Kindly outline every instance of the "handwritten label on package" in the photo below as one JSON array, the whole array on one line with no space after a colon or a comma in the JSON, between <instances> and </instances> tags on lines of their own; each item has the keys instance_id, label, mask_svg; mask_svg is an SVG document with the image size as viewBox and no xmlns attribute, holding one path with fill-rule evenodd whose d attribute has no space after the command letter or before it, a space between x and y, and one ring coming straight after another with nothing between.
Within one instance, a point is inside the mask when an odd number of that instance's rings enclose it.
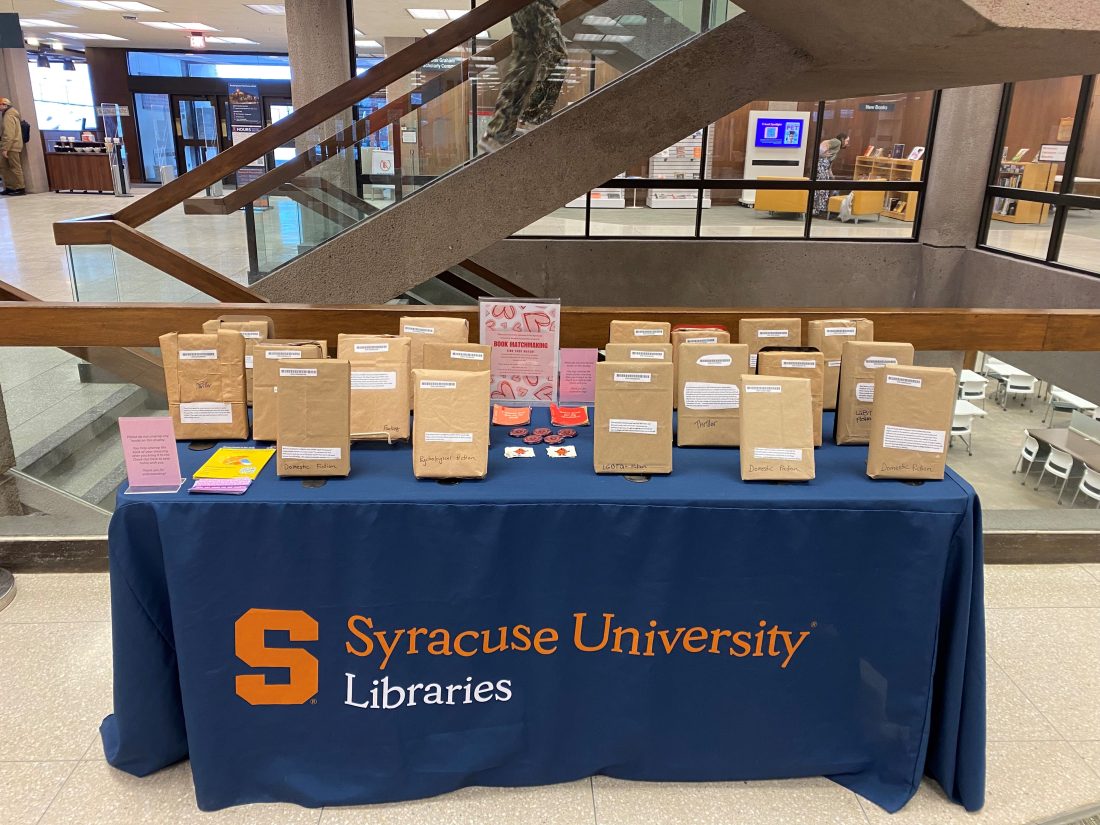
<instances>
[{"instance_id":1,"label":"handwritten label on package","mask_svg":"<svg viewBox=\"0 0 1100 825\"><path fill-rule=\"evenodd\" d=\"M609 433L623 433L653 435L657 434L658 425L656 421L624 419L609 419Z\"/></svg>"},{"instance_id":2,"label":"handwritten label on package","mask_svg":"<svg viewBox=\"0 0 1100 825\"><path fill-rule=\"evenodd\" d=\"M397 371L383 371L379 372L363 371L351 371L350 388L354 390L384 390L395 389L397 385Z\"/></svg>"},{"instance_id":3,"label":"handwritten label on package","mask_svg":"<svg viewBox=\"0 0 1100 825\"><path fill-rule=\"evenodd\" d=\"M180 404L180 421L184 424L229 424L233 423L232 409L231 404L218 402L191 402Z\"/></svg>"},{"instance_id":4,"label":"handwritten label on package","mask_svg":"<svg viewBox=\"0 0 1100 825\"><path fill-rule=\"evenodd\" d=\"M882 445L886 448L934 453L943 453L946 436L946 431L885 425Z\"/></svg>"},{"instance_id":5,"label":"handwritten label on package","mask_svg":"<svg viewBox=\"0 0 1100 825\"><path fill-rule=\"evenodd\" d=\"M735 409L740 407L740 395L738 386L734 384L695 382L688 381L684 386L684 407L695 410L712 410Z\"/></svg>"}]
</instances>

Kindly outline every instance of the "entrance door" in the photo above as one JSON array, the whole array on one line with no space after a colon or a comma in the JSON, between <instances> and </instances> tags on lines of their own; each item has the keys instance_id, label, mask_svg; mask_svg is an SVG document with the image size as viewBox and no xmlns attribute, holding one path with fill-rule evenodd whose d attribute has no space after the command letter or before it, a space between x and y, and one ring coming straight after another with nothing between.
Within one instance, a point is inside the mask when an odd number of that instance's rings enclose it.
<instances>
[{"instance_id":1,"label":"entrance door","mask_svg":"<svg viewBox=\"0 0 1100 825\"><path fill-rule=\"evenodd\" d=\"M215 97L172 96L175 124L177 151L180 173L186 172L211 159L218 153L220 142L219 115Z\"/></svg>"},{"instance_id":2,"label":"entrance door","mask_svg":"<svg viewBox=\"0 0 1100 825\"><path fill-rule=\"evenodd\" d=\"M264 101L266 109L266 125L270 125L284 118L294 111L290 98L265 97ZM294 141L292 140L275 149L269 159L269 165L277 166L295 157L296 151Z\"/></svg>"}]
</instances>

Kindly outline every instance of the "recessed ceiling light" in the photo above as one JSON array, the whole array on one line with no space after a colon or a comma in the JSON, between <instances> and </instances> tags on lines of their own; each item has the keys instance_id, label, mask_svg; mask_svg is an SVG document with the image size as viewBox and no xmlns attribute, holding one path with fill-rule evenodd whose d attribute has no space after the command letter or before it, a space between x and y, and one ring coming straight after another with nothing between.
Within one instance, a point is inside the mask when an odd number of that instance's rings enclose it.
<instances>
[{"instance_id":1,"label":"recessed ceiling light","mask_svg":"<svg viewBox=\"0 0 1100 825\"><path fill-rule=\"evenodd\" d=\"M609 42L626 43L632 41L636 37L629 35L615 35L609 34L604 36L604 41Z\"/></svg>"},{"instance_id":2,"label":"recessed ceiling light","mask_svg":"<svg viewBox=\"0 0 1100 825\"><path fill-rule=\"evenodd\" d=\"M40 44L39 38L31 36L24 39L26 44L31 47L38 47Z\"/></svg>"},{"instance_id":3,"label":"recessed ceiling light","mask_svg":"<svg viewBox=\"0 0 1100 825\"><path fill-rule=\"evenodd\" d=\"M75 28L73 24L61 23L48 19L26 18L21 18L19 22L23 28L34 28L38 27L45 28Z\"/></svg>"},{"instance_id":4,"label":"recessed ceiling light","mask_svg":"<svg viewBox=\"0 0 1100 825\"><path fill-rule=\"evenodd\" d=\"M194 22L181 22L175 24L178 28L193 31L219 31L219 29L202 23Z\"/></svg>"},{"instance_id":5,"label":"recessed ceiling light","mask_svg":"<svg viewBox=\"0 0 1100 825\"><path fill-rule=\"evenodd\" d=\"M374 40L364 39L362 40L356 40L355 43L356 47L366 49L378 49L382 48L381 44Z\"/></svg>"},{"instance_id":6,"label":"recessed ceiling light","mask_svg":"<svg viewBox=\"0 0 1100 825\"><path fill-rule=\"evenodd\" d=\"M285 15L285 5L279 4L243 4L248 8L258 13L268 15Z\"/></svg>"},{"instance_id":7,"label":"recessed ceiling light","mask_svg":"<svg viewBox=\"0 0 1100 825\"><path fill-rule=\"evenodd\" d=\"M618 17L617 22L623 26L631 26L646 25L648 21L644 16L635 14L626 14Z\"/></svg>"},{"instance_id":8,"label":"recessed ceiling light","mask_svg":"<svg viewBox=\"0 0 1100 825\"><path fill-rule=\"evenodd\" d=\"M604 40L604 35L600 34L588 33L581 32L573 35L573 39L576 41L582 41L595 42Z\"/></svg>"},{"instance_id":9,"label":"recessed ceiling light","mask_svg":"<svg viewBox=\"0 0 1100 825\"><path fill-rule=\"evenodd\" d=\"M72 6L89 10L163 13L163 10L144 3L131 0L57 0L60 2Z\"/></svg>"},{"instance_id":10,"label":"recessed ceiling light","mask_svg":"<svg viewBox=\"0 0 1100 825\"><path fill-rule=\"evenodd\" d=\"M65 4L90 10L111 11L116 11L116 9L106 3L99 0L57 0Z\"/></svg>"},{"instance_id":11,"label":"recessed ceiling light","mask_svg":"<svg viewBox=\"0 0 1100 825\"><path fill-rule=\"evenodd\" d=\"M468 13L468 10L447 10L446 12L449 19L454 20L459 18Z\"/></svg>"},{"instance_id":12,"label":"recessed ceiling light","mask_svg":"<svg viewBox=\"0 0 1100 825\"><path fill-rule=\"evenodd\" d=\"M430 35L439 30L434 28L428 29L430 28L425 28L424 31L426 34Z\"/></svg>"},{"instance_id":13,"label":"recessed ceiling light","mask_svg":"<svg viewBox=\"0 0 1100 825\"><path fill-rule=\"evenodd\" d=\"M110 34L96 33L59 32L58 32L51 33L59 36L73 38L81 40L95 40L124 41L128 39Z\"/></svg>"},{"instance_id":14,"label":"recessed ceiling light","mask_svg":"<svg viewBox=\"0 0 1100 825\"><path fill-rule=\"evenodd\" d=\"M241 37L229 36L213 36L205 38L207 43L234 44L241 44L258 45L258 42L256 41Z\"/></svg>"},{"instance_id":15,"label":"recessed ceiling light","mask_svg":"<svg viewBox=\"0 0 1100 825\"><path fill-rule=\"evenodd\" d=\"M161 29L170 29L175 30L179 28L175 23L160 21L138 21L143 25L154 28Z\"/></svg>"},{"instance_id":16,"label":"recessed ceiling light","mask_svg":"<svg viewBox=\"0 0 1100 825\"><path fill-rule=\"evenodd\" d=\"M365 35L364 33L357 29L353 29L353 35L358 38L362 38L366 36Z\"/></svg>"},{"instance_id":17,"label":"recessed ceiling light","mask_svg":"<svg viewBox=\"0 0 1100 825\"><path fill-rule=\"evenodd\" d=\"M406 10L413 18L418 19L444 20L448 19L448 12L443 9L416 9L410 8Z\"/></svg>"},{"instance_id":18,"label":"recessed ceiling light","mask_svg":"<svg viewBox=\"0 0 1100 825\"><path fill-rule=\"evenodd\" d=\"M140 21L142 25L159 29L193 31L199 32L204 31L217 31L219 30L201 23L185 23L161 21Z\"/></svg>"},{"instance_id":19,"label":"recessed ceiling light","mask_svg":"<svg viewBox=\"0 0 1100 825\"><path fill-rule=\"evenodd\" d=\"M596 15L586 15L583 19L583 24L589 26L613 26L617 25L616 20L608 16Z\"/></svg>"}]
</instances>

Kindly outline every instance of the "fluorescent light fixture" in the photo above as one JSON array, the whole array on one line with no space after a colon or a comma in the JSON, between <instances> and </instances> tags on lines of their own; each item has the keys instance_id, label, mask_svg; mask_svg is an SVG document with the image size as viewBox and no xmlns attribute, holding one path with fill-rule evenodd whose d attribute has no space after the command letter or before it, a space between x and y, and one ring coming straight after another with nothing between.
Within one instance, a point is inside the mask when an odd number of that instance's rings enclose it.
<instances>
[{"instance_id":1,"label":"fluorescent light fixture","mask_svg":"<svg viewBox=\"0 0 1100 825\"><path fill-rule=\"evenodd\" d=\"M205 38L207 43L229 44L252 45L258 45L258 42L247 38L231 36L216 36Z\"/></svg>"},{"instance_id":2,"label":"fluorescent light fixture","mask_svg":"<svg viewBox=\"0 0 1100 825\"><path fill-rule=\"evenodd\" d=\"M406 10L414 19L435 20L448 20L448 12L443 9L434 9L410 8Z\"/></svg>"},{"instance_id":3,"label":"fluorescent light fixture","mask_svg":"<svg viewBox=\"0 0 1100 825\"><path fill-rule=\"evenodd\" d=\"M600 34L582 32L573 35L573 39L576 41L593 42L603 41L605 36Z\"/></svg>"},{"instance_id":4,"label":"fluorescent light fixture","mask_svg":"<svg viewBox=\"0 0 1100 825\"><path fill-rule=\"evenodd\" d=\"M609 42L626 43L632 41L636 37L629 35L615 35L609 34L604 36L604 41Z\"/></svg>"},{"instance_id":5,"label":"fluorescent light fixture","mask_svg":"<svg viewBox=\"0 0 1100 825\"><path fill-rule=\"evenodd\" d=\"M626 26L633 26L646 25L648 21L644 16L635 14L626 14L618 17L617 21L619 25Z\"/></svg>"},{"instance_id":6,"label":"fluorescent light fixture","mask_svg":"<svg viewBox=\"0 0 1100 825\"><path fill-rule=\"evenodd\" d=\"M174 23L162 21L138 21L143 25L154 28L161 29L167 29L176 30L180 27Z\"/></svg>"},{"instance_id":7,"label":"fluorescent light fixture","mask_svg":"<svg viewBox=\"0 0 1100 825\"><path fill-rule=\"evenodd\" d=\"M268 15L285 15L285 5L279 4L243 4L248 8L258 13Z\"/></svg>"},{"instance_id":8,"label":"fluorescent light fixture","mask_svg":"<svg viewBox=\"0 0 1100 825\"><path fill-rule=\"evenodd\" d=\"M131 0L106 0L108 4L120 10L133 12L156 13L164 13L164 10L149 5L141 2L134 2Z\"/></svg>"},{"instance_id":9,"label":"fluorescent light fixture","mask_svg":"<svg viewBox=\"0 0 1100 825\"><path fill-rule=\"evenodd\" d=\"M430 35L436 32L439 29L431 28L425 28L424 31L427 35Z\"/></svg>"},{"instance_id":10,"label":"fluorescent light fixture","mask_svg":"<svg viewBox=\"0 0 1100 825\"><path fill-rule=\"evenodd\" d=\"M354 37L358 38L362 38L366 36L365 35L364 33L357 29L353 29L353 33Z\"/></svg>"},{"instance_id":11,"label":"fluorescent light fixture","mask_svg":"<svg viewBox=\"0 0 1100 825\"><path fill-rule=\"evenodd\" d=\"M165 30L180 30L192 32L218 31L218 29L212 27L201 23L187 23L160 21L140 21L142 25Z\"/></svg>"},{"instance_id":12,"label":"fluorescent light fixture","mask_svg":"<svg viewBox=\"0 0 1100 825\"><path fill-rule=\"evenodd\" d=\"M124 41L128 39L109 34L97 33L59 32L53 32L51 33L59 36L72 38L80 40Z\"/></svg>"},{"instance_id":13,"label":"fluorescent light fixture","mask_svg":"<svg viewBox=\"0 0 1100 825\"><path fill-rule=\"evenodd\" d=\"M447 10L447 15L451 21L459 18L468 13L469 10Z\"/></svg>"},{"instance_id":14,"label":"fluorescent light fixture","mask_svg":"<svg viewBox=\"0 0 1100 825\"><path fill-rule=\"evenodd\" d=\"M199 22L182 22L174 24L182 29L193 31L200 31L204 32L209 31L220 31L216 28Z\"/></svg>"},{"instance_id":15,"label":"fluorescent light fixture","mask_svg":"<svg viewBox=\"0 0 1100 825\"><path fill-rule=\"evenodd\" d=\"M89 10L108 11L144 12L151 13L163 13L163 10L144 3L131 0L57 0L60 2L72 6Z\"/></svg>"},{"instance_id":16,"label":"fluorescent light fixture","mask_svg":"<svg viewBox=\"0 0 1100 825\"><path fill-rule=\"evenodd\" d=\"M604 26L608 26L613 27L617 25L617 21L613 18L607 16L597 15L586 15L582 21L584 25L597 27Z\"/></svg>"},{"instance_id":17,"label":"fluorescent light fixture","mask_svg":"<svg viewBox=\"0 0 1100 825\"><path fill-rule=\"evenodd\" d=\"M108 3L98 0L57 0L67 5L89 10L110 11L118 11Z\"/></svg>"},{"instance_id":18,"label":"fluorescent light fixture","mask_svg":"<svg viewBox=\"0 0 1100 825\"><path fill-rule=\"evenodd\" d=\"M26 38L25 39L26 44L31 47L38 47L40 44L39 38L31 36Z\"/></svg>"},{"instance_id":19,"label":"fluorescent light fixture","mask_svg":"<svg viewBox=\"0 0 1100 825\"><path fill-rule=\"evenodd\" d=\"M357 48L368 49L381 49L382 47L380 43L374 40L366 39L361 40L356 40L355 44Z\"/></svg>"},{"instance_id":20,"label":"fluorescent light fixture","mask_svg":"<svg viewBox=\"0 0 1100 825\"><path fill-rule=\"evenodd\" d=\"M27 18L21 18L19 22L22 28L76 28L76 26L71 24L57 22L49 19Z\"/></svg>"},{"instance_id":21,"label":"fluorescent light fixture","mask_svg":"<svg viewBox=\"0 0 1100 825\"><path fill-rule=\"evenodd\" d=\"M65 47L61 41L54 40L51 44L51 48L55 51L64 51Z\"/></svg>"}]
</instances>

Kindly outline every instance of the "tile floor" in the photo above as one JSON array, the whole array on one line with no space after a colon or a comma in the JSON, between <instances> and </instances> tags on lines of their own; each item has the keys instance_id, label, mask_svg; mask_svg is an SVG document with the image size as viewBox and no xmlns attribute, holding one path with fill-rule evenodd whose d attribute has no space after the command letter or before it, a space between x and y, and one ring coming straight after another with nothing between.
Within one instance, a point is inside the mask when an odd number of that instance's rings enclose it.
<instances>
[{"instance_id":1,"label":"tile floor","mask_svg":"<svg viewBox=\"0 0 1100 825\"><path fill-rule=\"evenodd\" d=\"M206 814L196 810L189 764L183 763L140 780L106 766L95 729L111 707L111 656L107 574L19 575L17 599L0 614L0 822L4 825L164 825L168 823L322 823L326 825L558 825L679 825L683 823L720 823L724 825L871 825L875 823L1022 825L1100 802L1100 565L987 566L989 746L987 806L972 815L946 801L936 784L926 781L912 802L893 816L825 779L690 784L629 782L599 777L548 787L517 789L472 788L424 801L364 807L311 810L289 805L255 805Z\"/></svg>"}]
</instances>

